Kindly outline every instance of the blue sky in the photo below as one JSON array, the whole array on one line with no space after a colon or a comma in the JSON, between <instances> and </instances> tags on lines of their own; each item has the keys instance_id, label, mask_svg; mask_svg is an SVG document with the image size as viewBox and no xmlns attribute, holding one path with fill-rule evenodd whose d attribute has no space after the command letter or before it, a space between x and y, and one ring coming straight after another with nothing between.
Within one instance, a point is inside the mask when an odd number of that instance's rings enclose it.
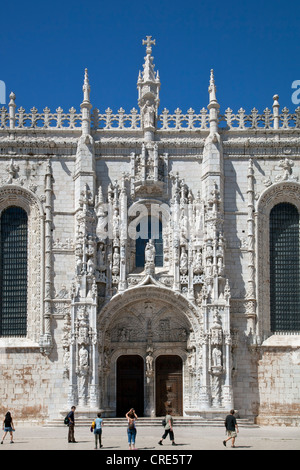
<instances>
[{"instance_id":1,"label":"blue sky","mask_svg":"<svg viewBox=\"0 0 300 470\"><path fill-rule=\"evenodd\" d=\"M22 106L28 111L33 105L41 111L46 105L53 111L59 106L66 110L73 106L79 111L82 98L83 69L88 68L91 87L91 103L102 111L109 107L115 111L122 107L128 112L137 105L137 77L144 61L145 49L141 40L150 34L157 40L153 49L154 62L161 78L160 112L166 107L171 113L178 107L185 112L190 106L197 111L208 104L208 88L210 69L214 69L218 99L223 113L229 105L235 112L242 106L248 112L255 106L261 113L265 107L271 108L274 94L278 93L281 107L287 106L292 112L297 106L291 102L293 80L300 80L299 54L300 42L300 0L207 1L176 0L122 1L76 1L54 0L50 2L26 1L7 2L1 7L0 50L0 79L6 83L6 101L11 90L15 92L17 107Z\"/></svg>"}]
</instances>

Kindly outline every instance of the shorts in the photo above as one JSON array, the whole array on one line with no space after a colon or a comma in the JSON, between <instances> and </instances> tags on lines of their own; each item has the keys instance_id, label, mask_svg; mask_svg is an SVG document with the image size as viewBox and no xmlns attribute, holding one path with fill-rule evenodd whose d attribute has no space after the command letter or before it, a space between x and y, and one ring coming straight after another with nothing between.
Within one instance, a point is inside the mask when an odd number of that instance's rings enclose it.
<instances>
[{"instance_id":1,"label":"shorts","mask_svg":"<svg viewBox=\"0 0 300 470\"><path fill-rule=\"evenodd\" d=\"M170 440L173 441L174 441L174 434L173 430L169 429L167 429L166 431L165 429L164 435L163 433L162 439L165 439L169 433Z\"/></svg>"},{"instance_id":2,"label":"shorts","mask_svg":"<svg viewBox=\"0 0 300 470\"><path fill-rule=\"evenodd\" d=\"M237 433L236 431L228 430L227 433L229 437L233 438L237 437Z\"/></svg>"},{"instance_id":3,"label":"shorts","mask_svg":"<svg viewBox=\"0 0 300 470\"><path fill-rule=\"evenodd\" d=\"M4 427L4 432L13 432L13 428L11 427Z\"/></svg>"}]
</instances>

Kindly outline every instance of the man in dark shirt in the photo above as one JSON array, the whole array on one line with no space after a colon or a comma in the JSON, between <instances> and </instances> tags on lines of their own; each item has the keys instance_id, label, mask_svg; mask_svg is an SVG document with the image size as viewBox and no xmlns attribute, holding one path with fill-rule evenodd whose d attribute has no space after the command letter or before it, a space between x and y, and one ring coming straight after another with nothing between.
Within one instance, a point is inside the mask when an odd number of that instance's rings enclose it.
<instances>
[{"instance_id":1,"label":"man in dark shirt","mask_svg":"<svg viewBox=\"0 0 300 470\"><path fill-rule=\"evenodd\" d=\"M69 422L68 426L69 426L68 438L68 442L71 443L77 442L75 440L74 434L75 418L75 413L76 407L74 406L72 406L71 410L68 415Z\"/></svg>"},{"instance_id":2,"label":"man in dark shirt","mask_svg":"<svg viewBox=\"0 0 300 470\"><path fill-rule=\"evenodd\" d=\"M238 427L236 419L234 416L234 412L233 408L230 412L230 414L226 416L225 422L225 426L227 431L228 437L227 439L222 442L225 447L228 440L232 439L232 446L230 447L235 447L235 440L238 432Z\"/></svg>"}]
</instances>

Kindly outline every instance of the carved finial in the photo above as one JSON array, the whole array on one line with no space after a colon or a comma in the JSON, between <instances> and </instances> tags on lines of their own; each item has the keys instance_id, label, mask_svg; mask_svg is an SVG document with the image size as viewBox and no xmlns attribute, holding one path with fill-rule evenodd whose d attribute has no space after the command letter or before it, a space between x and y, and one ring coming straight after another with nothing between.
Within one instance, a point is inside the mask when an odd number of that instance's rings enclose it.
<instances>
[{"instance_id":1,"label":"carved finial","mask_svg":"<svg viewBox=\"0 0 300 470\"><path fill-rule=\"evenodd\" d=\"M10 99L9 104L9 111L10 127L12 130L15 126L15 110L16 106L15 102L16 96L12 91L9 96Z\"/></svg>"},{"instance_id":2,"label":"carved finial","mask_svg":"<svg viewBox=\"0 0 300 470\"><path fill-rule=\"evenodd\" d=\"M211 69L210 76L210 82L208 90L209 94L209 101L208 108L209 112L210 132L210 136L214 136L212 142L216 143L217 141L218 125L218 111L220 106L219 105L217 101L216 94L216 89L214 77L213 69Z\"/></svg>"},{"instance_id":3,"label":"carved finial","mask_svg":"<svg viewBox=\"0 0 300 470\"><path fill-rule=\"evenodd\" d=\"M85 68L84 82L83 87L84 97L84 101L90 101L90 88L88 76L88 70L89 69Z\"/></svg>"},{"instance_id":4,"label":"carved finial","mask_svg":"<svg viewBox=\"0 0 300 470\"><path fill-rule=\"evenodd\" d=\"M277 94L276 93L273 97L273 102L274 100L273 107L273 123L274 129L279 129L280 122L279 111L279 106L280 108L279 101L279 95Z\"/></svg>"},{"instance_id":5,"label":"carved finial","mask_svg":"<svg viewBox=\"0 0 300 470\"><path fill-rule=\"evenodd\" d=\"M9 96L10 100L9 106L10 105L15 105L15 102L14 104L16 97L16 96L14 92L11 92Z\"/></svg>"},{"instance_id":6,"label":"carved finial","mask_svg":"<svg viewBox=\"0 0 300 470\"><path fill-rule=\"evenodd\" d=\"M279 101L278 103L279 97L278 93L277 95L276 93L273 97L274 102L273 106L277 106L278 105L279 107Z\"/></svg>"},{"instance_id":7,"label":"carved finial","mask_svg":"<svg viewBox=\"0 0 300 470\"><path fill-rule=\"evenodd\" d=\"M90 133L90 111L92 107L92 105L90 102L90 88L88 76L88 71L86 67L84 76L83 93L83 101L80 106L82 111L82 135L89 135Z\"/></svg>"},{"instance_id":8,"label":"carved finial","mask_svg":"<svg viewBox=\"0 0 300 470\"><path fill-rule=\"evenodd\" d=\"M209 90L209 99L210 103L217 102L216 95L216 87L214 77L214 73L213 69L211 69L210 76L210 82L208 92Z\"/></svg>"},{"instance_id":9,"label":"carved finial","mask_svg":"<svg viewBox=\"0 0 300 470\"><path fill-rule=\"evenodd\" d=\"M147 45L146 50L147 55L151 55L152 51L152 45L156 45L156 41L154 40L152 40L152 36L146 36L146 40L142 40L142 44L145 45L145 44Z\"/></svg>"}]
</instances>

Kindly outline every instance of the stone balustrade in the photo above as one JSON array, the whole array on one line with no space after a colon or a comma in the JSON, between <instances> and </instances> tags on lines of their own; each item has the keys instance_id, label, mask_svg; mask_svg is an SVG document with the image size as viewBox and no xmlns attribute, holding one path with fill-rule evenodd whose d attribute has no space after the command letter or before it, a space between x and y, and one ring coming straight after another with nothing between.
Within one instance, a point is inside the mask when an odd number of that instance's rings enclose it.
<instances>
[{"instance_id":1,"label":"stone balustrade","mask_svg":"<svg viewBox=\"0 0 300 470\"><path fill-rule=\"evenodd\" d=\"M18 108L16 113L14 101L11 100L7 110L6 106L0 109L0 129L80 129L82 125L82 114L77 112L72 106L67 113L59 106L54 114L47 106L41 114L34 106L28 113L23 107ZM279 105L273 105L273 113L268 107L261 113L254 107L248 115L242 107L235 114L232 109L227 108L224 114L219 114L219 128L230 131L284 129L300 129L300 107L296 108L294 113L290 113L289 109L285 107L279 113ZM158 116L156 126L157 130L170 132L183 130L198 131L207 131L209 127L209 111L203 107L198 114L191 108L184 114L178 107L172 115L166 108ZM91 113L91 126L94 131L101 130L142 130L141 115L134 107L128 115L122 107L115 114L109 107L103 114L95 107Z\"/></svg>"}]
</instances>

